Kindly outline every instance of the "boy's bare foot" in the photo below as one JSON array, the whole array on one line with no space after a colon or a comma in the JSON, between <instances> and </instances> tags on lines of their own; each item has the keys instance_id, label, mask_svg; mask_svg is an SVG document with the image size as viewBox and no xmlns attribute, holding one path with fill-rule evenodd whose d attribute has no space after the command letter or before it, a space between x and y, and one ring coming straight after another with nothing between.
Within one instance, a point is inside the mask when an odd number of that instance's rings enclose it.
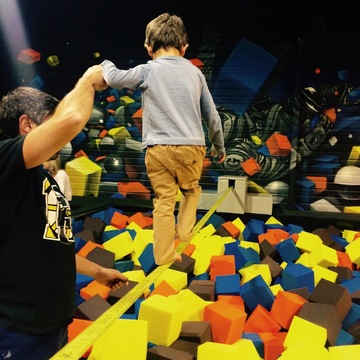
<instances>
[{"instance_id":1,"label":"boy's bare foot","mask_svg":"<svg viewBox=\"0 0 360 360\"><path fill-rule=\"evenodd\" d=\"M175 252L172 260L164 261L156 261L156 265L162 265L166 264L170 262L182 262L182 258L181 254L180 254L176 252Z\"/></svg>"},{"instance_id":2,"label":"boy's bare foot","mask_svg":"<svg viewBox=\"0 0 360 360\"><path fill-rule=\"evenodd\" d=\"M181 254L176 253L175 256L175 261L178 262L182 262L182 258Z\"/></svg>"}]
</instances>

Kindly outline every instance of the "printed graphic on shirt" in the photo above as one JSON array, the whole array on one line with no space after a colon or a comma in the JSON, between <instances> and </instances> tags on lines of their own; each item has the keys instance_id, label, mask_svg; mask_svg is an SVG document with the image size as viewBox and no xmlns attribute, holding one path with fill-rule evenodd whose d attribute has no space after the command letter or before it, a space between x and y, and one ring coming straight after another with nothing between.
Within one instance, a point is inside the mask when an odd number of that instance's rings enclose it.
<instances>
[{"instance_id":1,"label":"printed graphic on shirt","mask_svg":"<svg viewBox=\"0 0 360 360\"><path fill-rule=\"evenodd\" d=\"M58 186L55 182L50 182L48 178L46 178L43 183L43 194L45 195L46 213L47 223L44 232L44 239L60 241L65 244L69 244L74 242L71 226L71 212L69 203L65 197L61 192Z\"/></svg>"}]
</instances>

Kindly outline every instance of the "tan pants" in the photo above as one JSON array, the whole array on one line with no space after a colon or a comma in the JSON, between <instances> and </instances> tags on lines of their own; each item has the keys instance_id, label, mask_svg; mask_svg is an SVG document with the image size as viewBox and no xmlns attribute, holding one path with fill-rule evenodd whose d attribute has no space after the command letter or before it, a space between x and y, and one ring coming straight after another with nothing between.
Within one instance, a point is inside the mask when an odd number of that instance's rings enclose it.
<instances>
[{"instance_id":1,"label":"tan pants","mask_svg":"<svg viewBox=\"0 0 360 360\"><path fill-rule=\"evenodd\" d=\"M201 188L199 184L203 166L203 162L205 154L205 146L192 146L184 145L180 146L170 145L157 145L147 148L146 152L145 161L148 176L155 195L153 202L154 207L153 214L154 254L156 264L160 265L175 260L177 257L174 248L174 240L177 238L182 241L189 241L196 221L196 215L199 198L201 194ZM174 211L179 187L182 193L176 225Z\"/></svg>"}]
</instances>

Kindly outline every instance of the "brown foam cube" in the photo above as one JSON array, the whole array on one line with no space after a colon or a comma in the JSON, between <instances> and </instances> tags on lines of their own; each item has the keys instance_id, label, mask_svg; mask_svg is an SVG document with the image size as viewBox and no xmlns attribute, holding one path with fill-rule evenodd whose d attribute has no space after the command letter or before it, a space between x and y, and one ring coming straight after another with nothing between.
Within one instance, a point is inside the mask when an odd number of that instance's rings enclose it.
<instances>
[{"instance_id":1,"label":"brown foam cube","mask_svg":"<svg viewBox=\"0 0 360 360\"><path fill-rule=\"evenodd\" d=\"M352 302L358 305L360 305L360 289L358 290L357 290L351 293L351 296Z\"/></svg>"},{"instance_id":2,"label":"brown foam cube","mask_svg":"<svg viewBox=\"0 0 360 360\"><path fill-rule=\"evenodd\" d=\"M357 321L357 322L350 326L350 327L347 331L355 340L356 345L357 344L360 344L360 321Z\"/></svg>"},{"instance_id":3,"label":"brown foam cube","mask_svg":"<svg viewBox=\"0 0 360 360\"><path fill-rule=\"evenodd\" d=\"M259 243L260 251L260 259L263 259L268 256L268 257L272 258L275 262L279 263L282 261L280 255L278 251L272 243L266 239ZM274 234L271 235L274 237Z\"/></svg>"},{"instance_id":4,"label":"brown foam cube","mask_svg":"<svg viewBox=\"0 0 360 360\"><path fill-rule=\"evenodd\" d=\"M272 279L274 279L281 275L283 269L279 264L278 262L277 262L269 256L267 256L261 260L261 264L267 264L269 267Z\"/></svg>"},{"instance_id":5,"label":"brown foam cube","mask_svg":"<svg viewBox=\"0 0 360 360\"><path fill-rule=\"evenodd\" d=\"M313 229L312 233L318 235L321 239L324 245L330 247L334 244L334 240L331 237L330 233L324 228L318 228L314 230Z\"/></svg>"},{"instance_id":6,"label":"brown foam cube","mask_svg":"<svg viewBox=\"0 0 360 360\"><path fill-rule=\"evenodd\" d=\"M192 355L186 352L175 349L170 348L162 345L157 345L147 350L147 355L146 360L193 360L194 358Z\"/></svg>"},{"instance_id":7,"label":"brown foam cube","mask_svg":"<svg viewBox=\"0 0 360 360\"><path fill-rule=\"evenodd\" d=\"M87 216L84 220L83 223L83 229L86 230L92 230L96 233L97 237L97 241L95 242L100 242L101 240L102 235L106 226L106 223L102 220L99 218Z\"/></svg>"},{"instance_id":8,"label":"brown foam cube","mask_svg":"<svg viewBox=\"0 0 360 360\"><path fill-rule=\"evenodd\" d=\"M354 276L352 272L352 270L347 267L343 266L329 266L328 269L337 273L338 275L336 279L336 283L339 284L341 284L343 280L348 280L354 278Z\"/></svg>"},{"instance_id":9,"label":"brown foam cube","mask_svg":"<svg viewBox=\"0 0 360 360\"><path fill-rule=\"evenodd\" d=\"M86 229L76 233L75 236L85 241L90 241L96 243L98 242L98 235L95 230L90 229Z\"/></svg>"},{"instance_id":10,"label":"brown foam cube","mask_svg":"<svg viewBox=\"0 0 360 360\"><path fill-rule=\"evenodd\" d=\"M271 307L270 313L277 322L279 324L285 329L289 329L289 327L293 318L300 310L306 301L304 298L294 293L289 292L285 291L279 291L277 294Z\"/></svg>"},{"instance_id":11,"label":"brown foam cube","mask_svg":"<svg viewBox=\"0 0 360 360\"><path fill-rule=\"evenodd\" d=\"M337 236L341 236L342 232L342 231L333 225L329 225L326 229L329 233Z\"/></svg>"},{"instance_id":12,"label":"brown foam cube","mask_svg":"<svg viewBox=\"0 0 360 360\"><path fill-rule=\"evenodd\" d=\"M138 282L130 280L128 280L128 284L127 286L123 286L119 288L114 290L112 289L109 291L107 299L108 303L112 305L122 298L132 289L138 284ZM142 297L144 296L143 294Z\"/></svg>"},{"instance_id":13,"label":"brown foam cube","mask_svg":"<svg viewBox=\"0 0 360 360\"><path fill-rule=\"evenodd\" d=\"M208 341L212 341L212 334L211 329L210 322L206 321L183 321L181 331L179 337L181 339L193 342L200 344L204 343Z\"/></svg>"},{"instance_id":14,"label":"brown foam cube","mask_svg":"<svg viewBox=\"0 0 360 360\"><path fill-rule=\"evenodd\" d=\"M94 321L112 306L104 299L99 295L94 295L93 297L85 301L76 307L74 317L76 318Z\"/></svg>"},{"instance_id":15,"label":"brown foam cube","mask_svg":"<svg viewBox=\"0 0 360 360\"><path fill-rule=\"evenodd\" d=\"M198 343L193 342L186 340L177 338L170 346L170 348L185 352L193 356L193 358L196 358L197 353L197 349L199 345Z\"/></svg>"},{"instance_id":16,"label":"brown foam cube","mask_svg":"<svg viewBox=\"0 0 360 360\"><path fill-rule=\"evenodd\" d=\"M302 288L298 288L287 290L287 291L298 295L302 297L304 299L308 301L310 296L309 289L306 287L300 287Z\"/></svg>"},{"instance_id":17,"label":"brown foam cube","mask_svg":"<svg viewBox=\"0 0 360 360\"><path fill-rule=\"evenodd\" d=\"M352 306L352 302L350 294L348 289L338 284L332 282L323 278L322 278L314 288L311 294L310 293L309 301L313 302L333 305L338 315L340 322L342 323Z\"/></svg>"},{"instance_id":18,"label":"brown foam cube","mask_svg":"<svg viewBox=\"0 0 360 360\"><path fill-rule=\"evenodd\" d=\"M96 247L90 251L86 256L87 259L103 267L108 268L114 268L115 264L115 253L113 252L100 247Z\"/></svg>"},{"instance_id":19,"label":"brown foam cube","mask_svg":"<svg viewBox=\"0 0 360 360\"><path fill-rule=\"evenodd\" d=\"M181 254L182 260L181 262L175 262L170 266L170 270L171 269L184 272L188 274L191 274L194 269L195 263L195 259L190 256L187 255L183 253Z\"/></svg>"},{"instance_id":20,"label":"brown foam cube","mask_svg":"<svg viewBox=\"0 0 360 360\"><path fill-rule=\"evenodd\" d=\"M307 302L302 307L298 313L297 316L305 320L307 320L326 329L327 331L327 345L334 346L336 345L336 341L338 337L339 333L341 329L341 323L333 305L326 304Z\"/></svg>"},{"instance_id":21,"label":"brown foam cube","mask_svg":"<svg viewBox=\"0 0 360 360\"><path fill-rule=\"evenodd\" d=\"M214 282L210 280L192 280L188 287L189 291L190 290L200 297L204 300L209 301L214 301L215 299L215 282Z\"/></svg>"}]
</instances>

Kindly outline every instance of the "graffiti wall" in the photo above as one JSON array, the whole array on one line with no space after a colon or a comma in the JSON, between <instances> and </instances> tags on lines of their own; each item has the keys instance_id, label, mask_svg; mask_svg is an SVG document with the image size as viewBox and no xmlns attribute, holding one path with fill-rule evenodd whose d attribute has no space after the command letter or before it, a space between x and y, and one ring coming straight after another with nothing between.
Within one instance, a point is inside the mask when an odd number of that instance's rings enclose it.
<instances>
[{"instance_id":1,"label":"graffiti wall","mask_svg":"<svg viewBox=\"0 0 360 360\"><path fill-rule=\"evenodd\" d=\"M20 41L14 31L6 31L6 20L2 19L4 54L2 92L17 85L33 86L61 97L69 90L86 67L110 58L119 68L128 68L149 60L143 46L145 25L148 21L165 10L182 16L189 33L190 47L186 57L199 67L205 76L222 120L227 156L225 162L219 165L211 158L209 142L201 182L204 191L216 189L219 175L244 176L248 179L248 191L271 194L275 207L305 211L360 213L360 89L358 57L351 39L358 16L351 9L351 4L343 5L334 10L323 7L321 2L311 4L279 2L275 5L262 2L240 2L236 9L230 1L216 1L211 5L202 1L191 5L174 1L170 6L161 1L123 5L110 1L104 4L99 1L80 1L75 4L67 1L51 6L40 0L35 9L23 1L19 1L17 12L12 8L13 17L17 16L19 28L32 34L31 39ZM152 198L152 191L146 174L142 144L142 93L128 89L109 89L96 93L94 109L86 127L61 152L62 165L70 177L74 196Z\"/></svg>"}]
</instances>

